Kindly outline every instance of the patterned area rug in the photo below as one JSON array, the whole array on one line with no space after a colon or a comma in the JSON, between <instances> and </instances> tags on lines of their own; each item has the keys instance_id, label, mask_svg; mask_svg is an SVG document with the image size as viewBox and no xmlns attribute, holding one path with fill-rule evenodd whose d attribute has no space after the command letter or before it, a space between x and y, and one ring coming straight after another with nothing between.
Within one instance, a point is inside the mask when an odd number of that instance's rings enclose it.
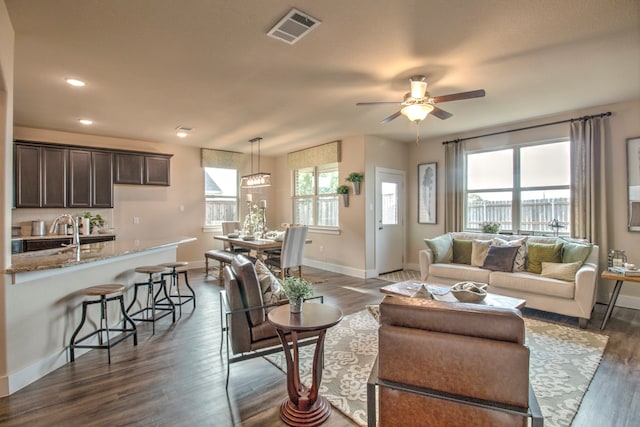
<instances>
[{"instance_id":1,"label":"patterned area rug","mask_svg":"<svg viewBox=\"0 0 640 427\"><path fill-rule=\"evenodd\" d=\"M582 399L600 362L608 337L590 332L531 319L525 319L527 344L531 349L530 371L531 381L545 419L545 427L570 426ZM320 392L332 405L359 425L366 426L366 383L377 354L377 321L364 309L357 313L345 316L341 323L328 330L325 340L325 365ZM301 348L300 370L304 384L310 384L313 346ZM284 372L286 364L283 352L264 357Z\"/></svg>"},{"instance_id":2,"label":"patterned area rug","mask_svg":"<svg viewBox=\"0 0 640 427\"><path fill-rule=\"evenodd\" d=\"M398 271L385 274L378 276L378 278L387 281L393 282L395 283L410 280L419 280L420 276L420 272L412 270L401 270L403 271Z\"/></svg>"}]
</instances>

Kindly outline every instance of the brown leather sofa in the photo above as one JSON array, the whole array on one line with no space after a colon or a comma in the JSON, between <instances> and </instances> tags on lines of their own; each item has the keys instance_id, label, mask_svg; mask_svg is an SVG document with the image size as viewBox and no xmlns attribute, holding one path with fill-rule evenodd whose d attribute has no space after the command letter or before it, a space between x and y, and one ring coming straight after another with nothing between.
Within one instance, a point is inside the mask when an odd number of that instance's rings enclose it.
<instances>
[{"instance_id":1,"label":"brown leather sofa","mask_svg":"<svg viewBox=\"0 0 640 427\"><path fill-rule=\"evenodd\" d=\"M222 346L226 341L227 371L227 386L229 379L229 364L252 358L271 354L282 350L282 345L274 327L267 321L267 311L274 306L289 303L285 296L277 304L265 305L263 300L261 286L252 260L243 255L237 255L231 260L231 265L224 268L224 290L220 294L221 317L220 319L222 340L220 350L222 352ZM317 333L298 334L301 340L298 346L312 344L316 341ZM309 336L314 339L308 341Z\"/></svg>"},{"instance_id":2,"label":"brown leather sofa","mask_svg":"<svg viewBox=\"0 0 640 427\"><path fill-rule=\"evenodd\" d=\"M380 305L379 351L378 360L369 382L368 397L368 414L370 427L376 425L375 385L379 387L379 408L380 426L526 426L530 417L534 426L542 426L543 419L529 383L529 349L524 345L525 333L524 323L519 310L475 305L440 302L432 300L387 296Z\"/></svg>"}]
</instances>

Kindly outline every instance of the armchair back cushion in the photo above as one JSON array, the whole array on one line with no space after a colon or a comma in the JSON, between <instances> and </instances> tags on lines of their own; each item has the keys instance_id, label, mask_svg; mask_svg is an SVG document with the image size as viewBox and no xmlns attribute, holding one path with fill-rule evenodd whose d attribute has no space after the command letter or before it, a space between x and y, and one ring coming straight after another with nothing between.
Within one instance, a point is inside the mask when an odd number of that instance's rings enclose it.
<instances>
[{"instance_id":1,"label":"armchair back cushion","mask_svg":"<svg viewBox=\"0 0 640 427\"><path fill-rule=\"evenodd\" d=\"M243 308L259 307L263 305L263 300L261 286L254 266L250 259L238 254L233 260L231 266L235 275L237 276L239 288L244 306ZM264 309L252 310L248 312L249 321L253 327L264 323L266 319L266 315Z\"/></svg>"},{"instance_id":2,"label":"armchair back cushion","mask_svg":"<svg viewBox=\"0 0 640 427\"><path fill-rule=\"evenodd\" d=\"M431 389L447 393L527 408L529 403L529 350L524 344L525 331L523 320L518 310L513 309L445 303L431 300L385 297L380 307L379 352L379 378L404 384ZM449 425L463 425L465 417L473 417L475 425L523 425L522 416L510 414L499 414L495 411L464 407L459 404L437 401L431 398L410 396L406 393L382 388L381 392L380 425L395 425L399 405L404 405L403 400L428 399L428 404L423 403L412 410L416 419L430 419L439 411L448 415Z\"/></svg>"}]
</instances>

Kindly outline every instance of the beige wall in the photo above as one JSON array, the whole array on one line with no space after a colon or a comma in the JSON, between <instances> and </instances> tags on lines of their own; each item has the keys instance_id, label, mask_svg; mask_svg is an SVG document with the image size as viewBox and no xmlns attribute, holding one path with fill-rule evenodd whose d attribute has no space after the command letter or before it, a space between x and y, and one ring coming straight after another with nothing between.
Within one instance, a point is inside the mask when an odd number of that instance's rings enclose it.
<instances>
[{"instance_id":1,"label":"beige wall","mask_svg":"<svg viewBox=\"0 0 640 427\"><path fill-rule=\"evenodd\" d=\"M417 194L416 172L418 163L438 162L438 190L437 213L438 223L434 225L417 224L417 210L415 197L410 201L408 221L408 246L409 264L418 267L418 251L424 247L423 238L433 237L444 232L444 148L442 141L540 124L609 111L613 113L609 120L608 144L606 150L607 188L610 199L608 203L609 227L609 248L625 249L631 262L640 265L640 233L627 231L627 192L626 139L640 136L640 100L628 102L601 106L573 111L536 120L506 126L485 129L458 135L453 135L421 142L419 146L411 145L410 152L411 163L408 168L409 196ZM469 141L470 147L477 148L481 147L500 146L525 142L569 137L569 123L564 124L551 126ZM617 303L622 305L640 308L640 287L624 285ZM607 303L613 284L604 280L598 290L598 301Z\"/></svg>"},{"instance_id":2,"label":"beige wall","mask_svg":"<svg viewBox=\"0 0 640 427\"><path fill-rule=\"evenodd\" d=\"M9 243L11 216L12 178L12 157L13 101L14 33L5 5L4 0L0 0L0 7L0 141L1 146L0 153L0 163L3 176L2 183L0 187L0 202L3 206L0 210L0 257L3 268L10 263L10 247ZM7 374L8 370L6 324L6 308L11 303L7 297L6 289L8 278L2 274L0 278L0 396L7 395L9 388Z\"/></svg>"}]
</instances>

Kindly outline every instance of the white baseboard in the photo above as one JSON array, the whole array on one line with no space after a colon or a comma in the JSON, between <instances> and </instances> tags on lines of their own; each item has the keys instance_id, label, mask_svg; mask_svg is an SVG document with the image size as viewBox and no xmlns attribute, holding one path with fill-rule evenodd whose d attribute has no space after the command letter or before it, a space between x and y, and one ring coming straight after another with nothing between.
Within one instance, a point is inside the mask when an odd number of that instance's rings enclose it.
<instances>
[{"instance_id":1,"label":"white baseboard","mask_svg":"<svg viewBox=\"0 0 640 427\"><path fill-rule=\"evenodd\" d=\"M627 296L622 294L620 294L616 302L616 306L633 309L640 310L640 297L631 296Z\"/></svg>"},{"instance_id":2,"label":"white baseboard","mask_svg":"<svg viewBox=\"0 0 640 427\"><path fill-rule=\"evenodd\" d=\"M307 259L304 259L303 263L307 266L324 270L346 275L359 278L366 278L367 272L363 270L344 266L335 264L326 263L319 261ZM368 276L371 277L377 277L377 273L375 276Z\"/></svg>"}]
</instances>

